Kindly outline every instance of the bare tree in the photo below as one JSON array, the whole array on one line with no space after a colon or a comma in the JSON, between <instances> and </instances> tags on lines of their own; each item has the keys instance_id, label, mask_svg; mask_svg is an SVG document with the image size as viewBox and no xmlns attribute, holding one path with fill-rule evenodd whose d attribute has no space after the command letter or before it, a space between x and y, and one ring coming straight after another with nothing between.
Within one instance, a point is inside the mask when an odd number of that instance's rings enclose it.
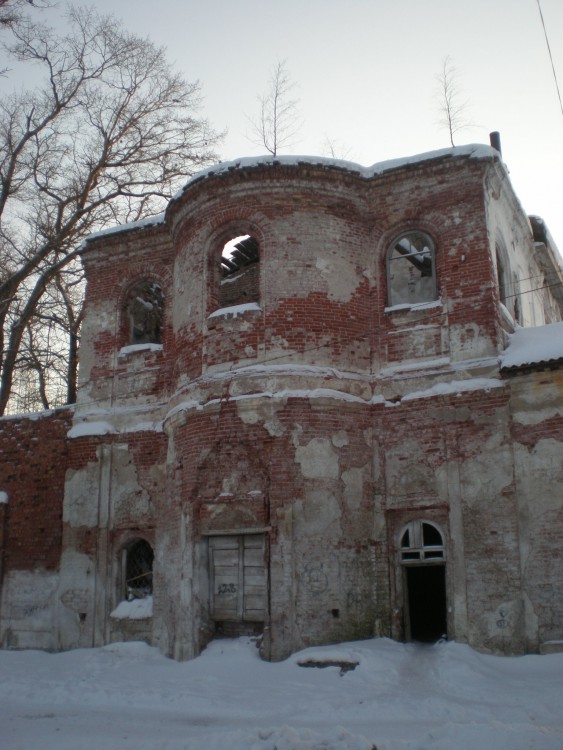
<instances>
[{"instance_id":1,"label":"bare tree","mask_svg":"<svg viewBox=\"0 0 563 750\"><path fill-rule=\"evenodd\" d=\"M39 8L51 7L52 3L48 0L0 0L0 27L11 27L22 19L22 12L24 8L31 6Z\"/></svg>"},{"instance_id":2,"label":"bare tree","mask_svg":"<svg viewBox=\"0 0 563 750\"><path fill-rule=\"evenodd\" d=\"M441 116L440 123L448 131L451 145L455 147L454 135L472 124L468 118L469 103L462 96L459 86L457 72L449 55L442 60L442 71L436 78L438 86L438 96Z\"/></svg>"},{"instance_id":3,"label":"bare tree","mask_svg":"<svg viewBox=\"0 0 563 750\"><path fill-rule=\"evenodd\" d=\"M0 26L4 27L8 27L14 24L20 16L20 12L21 6L28 0L0 0ZM33 0L30 0L29 4L33 4Z\"/></svg>"},{"instance_id":4,"label":"bare tree","mask_svg":"<svg viewBox=\"0 0 563 750\"><path fill-rule=\"evenodd\" d=\"M326 135L322 149L322 153L333 159L344 160L352 160L351 149L343 144L343 142L333 139Z\"/></svg>"},{"instance_id":5,"label":"bare tree","mask_svg":"<svg viewBox=\"0 0 563 750\"><path fill-rule=\"evenodd\" d=\"M285 60L275 64L266 91L258 97L259 105L259 113L255 119L250 119L253 133L252 141L265 146L266 150L274 156L278 154L279 149L292 144L300 127L298 119L298 108L299 100L290 97L295 86L288 73Z\"/></svg>"},{"instance_id":6,"label":"bare tree","mask_svg":"<svg viewBox=\"0 0 563 750\"><path fill-rule=\"evenodd\" d=\"M219 139L204 120L195 116L200 102L200 84L187 82L170 68L163 51L147 40L128 33L114 18L100 15L91 9L69 10L70 32L63 34L22 19L12 27L13 42L8 49L14 59L43 69L45 84L34 90L5 97L0 103L0 412L5 413L17 371L33 364L39 374L38 358L44 373L54 365L41 345L41 326L67 335L67 378L75 377L73 338L77 336L81 318L80 305L68 289L80 289L80 283L69 288L67 271L77 269L79 244L88 233L108 225L135 220L161 211L180 184L196 171L216 159L213 149ZM67 399L74 397L74 386L68 382Z\"/></svg>"}]
</instances>

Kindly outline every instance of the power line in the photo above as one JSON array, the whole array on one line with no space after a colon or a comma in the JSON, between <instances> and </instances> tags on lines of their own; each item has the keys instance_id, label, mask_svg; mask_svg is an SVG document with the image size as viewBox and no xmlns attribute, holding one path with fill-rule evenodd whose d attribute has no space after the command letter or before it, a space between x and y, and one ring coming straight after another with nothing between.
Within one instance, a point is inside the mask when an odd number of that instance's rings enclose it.
<instances>
[{"instance_id":1,"label":"power line","mask_svg":"<svg viewBox=\"0 0 563 750\"><path fill-rule=\"evenodd\" d=\"M540 3L540 0L537 0L538 9L539 11L543 28L547 47L552 68L554 78L559 101L562 114L563 114L563 104L559 87L555 68L550 46L543 15Z\"/></svg>"}]
</instances>

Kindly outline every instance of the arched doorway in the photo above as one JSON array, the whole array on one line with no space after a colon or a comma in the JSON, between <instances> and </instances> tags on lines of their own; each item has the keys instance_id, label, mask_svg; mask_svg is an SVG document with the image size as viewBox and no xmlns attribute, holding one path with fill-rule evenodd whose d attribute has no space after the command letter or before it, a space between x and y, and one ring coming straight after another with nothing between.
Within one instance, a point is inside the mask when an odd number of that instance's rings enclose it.
<instances>
[{"instance_id":1,"label":"arched doorway","mask_svg":"<svg viewBox=\"0 0 563 750\"><path fill-rule=\"evenodd\" d=\"M444 537L441 530L435 523L421 520L410 521L400 536L400 560L403 576L405 633L406 639L432 643L447 636L446 569Z\"/></svg>"}]
</instances>

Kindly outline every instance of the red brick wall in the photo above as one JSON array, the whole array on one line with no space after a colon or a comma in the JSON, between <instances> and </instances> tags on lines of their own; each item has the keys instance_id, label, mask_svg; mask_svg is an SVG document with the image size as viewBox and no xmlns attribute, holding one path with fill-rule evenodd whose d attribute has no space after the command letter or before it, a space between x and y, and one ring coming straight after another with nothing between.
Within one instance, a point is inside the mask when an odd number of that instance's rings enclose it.
<instances>
[{"instance_id":1,"label":"red brick wall","mask_svg":"<svg viewBox=\"0 0 563 750\"><path fill-rule=\"evenodd\" d=\"M125 393L136 378L130 374L132 355L113 360L115 353L124 343L122 305L124 293L144 275L157 280L165 294L163 352L149 355L152 379L139 389L153 399L169 395L183 378L196 378L207 368L240 363L278 361L284 351L304 362L347 369L368 370L373 361L381 367L407 360L455 355L451 350L479 338L490 355L502 344L482 180L489 161L450 158L418 163L367 180L343 171L309 165L253 167L250 171L237 170L191 184L168 211L167 225L102 237L89 243L85 254L88 276L86 331L90 331L95 361L89 379L107 382L113 371L123 378ZM428 233L435 243L437 289L444 306L422 311L387 313L386 257L390 242L399 233L415 229ZM208 316L219 307L238 300L220 300L218 262L225 237L250 232L260 244L260 262L245 272L253 288L258 286L261 311L226 319ZM346 276L352 294L338 299L326 278ZM97 330L94 322L102 309L108 326ZM316 265L318 257L332 265L324 275Z\"/></svg>"},{"instance_id":2,"label":"red brick wall","mask_svg":"<svg viewBox=\"0 0 563 750\"><path fill-rule=\"evenodd\" d=\"M5 574L11 570L57 569L60 561L62 538L62 516L65 474L68 463L68 450L66 436L71 425L72 411L68 409L61 409L35 417L7 417L0 420L0 489L8 493L8 503L0 506L0 528L2 528L1 515L5 513L3 548L4 552Z\"/></svg>"}]
</instances>

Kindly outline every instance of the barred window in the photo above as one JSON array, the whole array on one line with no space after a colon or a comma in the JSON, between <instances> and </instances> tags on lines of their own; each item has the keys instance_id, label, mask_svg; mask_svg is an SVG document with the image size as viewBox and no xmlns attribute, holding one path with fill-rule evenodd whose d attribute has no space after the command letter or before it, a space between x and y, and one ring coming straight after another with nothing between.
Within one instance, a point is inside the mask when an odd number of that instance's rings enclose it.
<instances>
[{"instance_id":1,"label":"barred window","mask_svg":"<svg viewBox=\"0 0 563 750\"><path fill-rule=\"evenodd\" d=\"M125 563L125 593L128 600L143 598L152 595L153 589L153 566L154 554L151 546L145 539L137 539L128 546L126 550Z\"/></svg>"}]
</instances>

